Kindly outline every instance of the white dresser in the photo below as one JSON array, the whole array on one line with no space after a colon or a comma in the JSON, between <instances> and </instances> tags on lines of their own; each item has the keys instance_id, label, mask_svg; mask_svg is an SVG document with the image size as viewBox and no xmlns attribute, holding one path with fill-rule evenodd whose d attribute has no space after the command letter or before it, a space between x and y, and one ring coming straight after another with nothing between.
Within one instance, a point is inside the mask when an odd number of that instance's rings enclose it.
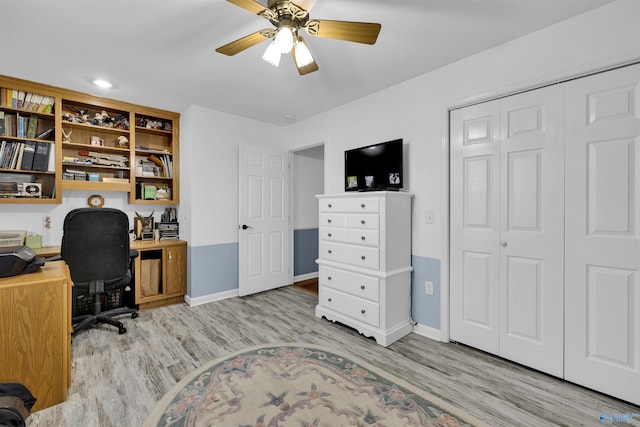
<instances>
[{"instance_id":1,"label":"white dresser","mask_svg":"<svg viewBox=\"0 0 640 427\"><path fill-rule=\"evenodd\" d=\"M378 192L349 193L330 195L318 195L320 224L319 257L319 302L316 308L316 316L339 322L354 328L364 335L375 338L378 344L387 346L412 331L410 314L411 282L411 194L400 192L376 191Z\"/></svg>"}]
</instances>

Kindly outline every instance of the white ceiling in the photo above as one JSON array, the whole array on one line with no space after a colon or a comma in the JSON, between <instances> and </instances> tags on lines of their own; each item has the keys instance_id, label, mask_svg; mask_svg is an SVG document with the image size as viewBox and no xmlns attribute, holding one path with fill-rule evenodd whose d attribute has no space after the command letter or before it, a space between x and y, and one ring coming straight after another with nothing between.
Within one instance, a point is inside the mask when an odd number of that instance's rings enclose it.
<instances>
[{"instance_id":1,"label":"white ceiling","mask_svg":"<svg viewBox=\"0 0 640 427\"><path fill-rule=\"evenodd\" d=\"M600 6L613 0L318 0L310 14L311 18L382 23L382 29L374 46L305 36L320 70L300 77L291 59L283 57L279 69L261 60L267 42L230 57L214 52L215 48L264 28L272 28L268 21L223 0L0 0L0 74L7 75L139 104L180 112L192 104L279 125L287 125L380 90ZM94 77L103 77L116 83L117 87L107 92L96 89L87 81Z\"/></svg>"}]
</instances>

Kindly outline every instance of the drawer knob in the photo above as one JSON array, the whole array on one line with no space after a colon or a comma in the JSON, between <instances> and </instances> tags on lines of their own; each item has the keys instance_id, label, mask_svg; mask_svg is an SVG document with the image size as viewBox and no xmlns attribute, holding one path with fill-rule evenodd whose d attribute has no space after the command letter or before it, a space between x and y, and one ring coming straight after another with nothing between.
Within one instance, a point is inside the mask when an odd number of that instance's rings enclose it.
<instances>
[{"instance_id":1,"label":"drawer knob","mask_svg":"<svg viewBox=\"0 0 640 427\"><path fill-rule=\"evenodd\" d=\"M365 220L361 220L361 224L364 225L365 224Z\"/></svg>"},{"instance_id":2,"label":"drawer knob","mask_svg":"<svg viewBox=\"0 0 640 427\"><path fill-rule=\"evenodd\" d=\"M332 302L332 298L328 298L328 302Z\"/></svg>"},{"instance_id":3,"label":"drawer knob","mask_svg":"<svg viewBox=\"0 0 640 427\"><path fill-rule=\"evenodd\" d=\"M330 276L328 276L328 280L332 280L332 277Z\"/></svg>"},{"instance_id":4,"label":"drawer knob","mask_svg":"<svg viewBox=\"0 0 640 427\"><path fill-rule=\"evenodd\" d=\"M361 236L361 240L364 240L362 241L366 240L366 237L365 236Z\"/></svg>"},{"instance_id":5,"label":"drawer knob","mask_svg":"<svg viewBox=\"0 0 640 427\"><path fill-rule=\"evenodd\" d=\"M363 308L361 311L361 314L365 314L366 312L365 308L364 310Z\"/></svg>"},{"instance_id":6,"label":"drawer knob","mask_svg":"<svg viewBox=\"0 0 640 427\"><path fill-rule=\"evenodd\" d=\"M361 208L365 208L365 204L361 204Z\"/></svg>"},{"instance_id":7,"label":"drawer knob","mask_svg":"<svg viewBox=\"0 0 640 427\"><path fill-rule=\"evenodd\" d=\"M362 255L364 256L361 256L361 259L364 260L366 259L366 256Z\"/></svg>"},{"instance_id":8,"label":"drawer knob","mask_svg":"<svg viewBox=\"0 0 640 427\"><path fill-rule=\"evenodd\" d=\"M332 237L332 233L328 233L328 237Z\"/></svg>"},{"instance_id":9,"label":"drawer knob","mask_svg":"<svg viewBox=\"0 0 640 427\"><path fill-rule=\"evenodd\" d=\"M332 208L332 204L328 204L328 208Z\"/></svg>"},{"instance_id":10,"label":"drawer knob","mask_svg":"<svg viewBox=\"0 0 640 427\"><path fill-rule=\"evenodd\" d=\"M365 285L361 285L360 289L361 288L363 291L365 289Z\"/></svg>"},{"instance_id":11,"label":"drawer knob","mask_svg":"<svg viewBox=\"0 0 640 427\"><path fill-rule=\"evenodd\" d=\"M331 254L332 252L332 250L328 250L328 253Z\"/></svg>"},{"instance_id":12,"label":"drawer knob","mask_svg":"<svg viewBox=\"0 0 640 427\"><path fill-rule=\"evenodd\" d=\"M327 222L330 223L333 221L330 219L328 219Z\"/></svg>"}]
</instances>

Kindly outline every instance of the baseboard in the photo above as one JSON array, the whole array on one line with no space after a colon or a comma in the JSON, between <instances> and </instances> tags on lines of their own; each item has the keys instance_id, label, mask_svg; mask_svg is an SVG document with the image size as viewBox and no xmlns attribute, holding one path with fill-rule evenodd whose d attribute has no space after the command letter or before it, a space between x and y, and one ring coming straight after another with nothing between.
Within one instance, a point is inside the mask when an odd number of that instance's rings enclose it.
<instances>
[{"instance_id":1,"label":"baseboard","mask_svg":"<svg viewBox=\"0 0 640 427\"><path fill-rule=\"evenodd\" d=\"M448 340L442 338L442 334L441 331L428 326L424 325L418 323L413 326L413 332L417 334L437 341L444 342L448 342Z\"/></svg>"},{"instance_id":2,"label":"baseboard","mask_svg":"<svg viewBox=\"0 0 640 427\"><path fill-rule=\"evenodd\" d=\"M294 276L293 278L293 282L295 283L313 279L318 278L318 272L313 272L305 274Z\"/></svg>"},{"instance_id":3,"label":"baseboard","mask_svg":"<svg viewBox=\"0 0 640 427\"><path fill-rule=\"evenodd\" d=\"M233 290L227 291L206 295L201 297L191 298L188 296L184 297L185 302L191 307L207 303L226 299L239 296L238 288Z\"/></svg>"}]
</instances>

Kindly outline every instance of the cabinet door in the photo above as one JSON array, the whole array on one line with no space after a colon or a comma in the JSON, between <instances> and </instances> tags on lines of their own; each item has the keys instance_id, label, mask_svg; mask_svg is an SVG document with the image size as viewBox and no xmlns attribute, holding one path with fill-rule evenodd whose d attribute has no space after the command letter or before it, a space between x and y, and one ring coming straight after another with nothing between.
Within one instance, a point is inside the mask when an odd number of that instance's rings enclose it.
<instances>
[{"instance_id":1,"label":"cabinet door","mask_svg":"<svg viewBox=\"0 0 640 427\"><path fill-rule=\"evenodd\" d=\"M166 286L165 291L167 296L186 294L187 269L186 266L187 254L187 250L186 246L165 247L164 261L165 269L165 278L164 282Z\"/></svg>"}]
</instances>

